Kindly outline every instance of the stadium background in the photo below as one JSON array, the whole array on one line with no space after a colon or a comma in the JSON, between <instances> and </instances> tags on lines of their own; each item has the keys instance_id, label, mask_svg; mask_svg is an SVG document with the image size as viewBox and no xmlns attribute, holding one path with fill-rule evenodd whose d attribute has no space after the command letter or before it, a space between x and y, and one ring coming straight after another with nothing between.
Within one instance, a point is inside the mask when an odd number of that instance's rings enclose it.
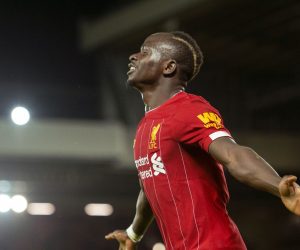
<instances>
[{"instance_id":1,"label":"stadium background","mask_svg":"<svg viewBox=\"0 0 300 250\"><path fill-rule=\"evenodd\" d=\"M132 161L132 144L135 127L143 114L143 104L138 93L125 87L128 55L138 50L145 37L155 31L183 30L191 34L199 43L205 55L205 63L199 75L188 87L188 91L204 96L220 110L227 126L239 143L252 147L276 168L279 173L300 175L299 139L300 75L299 69L300 59L299 55L300 3L296 0L261 1L257 0L179 0L127 1L115 0L111 1L63 1L59 3L39 1L2 1L0 12L0 195L22 195L28 200L28 208L23 212L0 212L0 250L76 250L117 249L116 243L104 241L104 235L114 229L128 227L134 214L136 197L139 190L135 167ZM250 250L292 250L300 248L300 219L287 212L276 197L246 187L228 176L231 199L229 211L239 228ZM10 119L10 111L17 105L25 106L31 112L31 120L24 126L16 126ZM154 244L161 241L157 228L153 224L139 249L151 250ZM29 208L32 203L51 203L56 207L52 215L33 215ZM90 203L105 204L97 212L110 216L88 216L84 208ZM3 200L0 199L0 211L5 210Z\"/></svg>"}]
</instances>

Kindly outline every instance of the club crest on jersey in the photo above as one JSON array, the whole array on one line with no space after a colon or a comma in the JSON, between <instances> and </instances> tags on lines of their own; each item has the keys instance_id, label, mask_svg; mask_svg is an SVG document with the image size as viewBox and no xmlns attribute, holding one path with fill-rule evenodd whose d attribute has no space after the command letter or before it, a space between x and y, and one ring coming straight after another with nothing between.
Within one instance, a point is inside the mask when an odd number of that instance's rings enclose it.
<instances>
[{"instance_id":1,"label":"club crest on jersey","mask_svg":"<svg viewBox=\"0 0 300 250\"><path fill-rule=\"evenodd\" d=\"M213 127L217 129L223 128L225 126L223 126L221 118L215 113L211 112L205 112L203 113L198 115L197 118L201 120L203 123L205 128L209 128Z\"/></svg>"},{"instance_id":2,"label":"club crest on jersey","mask_svg":"<svg viewBox=\"0 0 300 250\"><path fill-rule=\"evenodd\" d=\"M153 126L151 134L151 137L149 143L149 149L153 149L157 148L157 136L156 136L159 130L161 125L159 124L155 126Z\"/></svg>"}]
</instances>

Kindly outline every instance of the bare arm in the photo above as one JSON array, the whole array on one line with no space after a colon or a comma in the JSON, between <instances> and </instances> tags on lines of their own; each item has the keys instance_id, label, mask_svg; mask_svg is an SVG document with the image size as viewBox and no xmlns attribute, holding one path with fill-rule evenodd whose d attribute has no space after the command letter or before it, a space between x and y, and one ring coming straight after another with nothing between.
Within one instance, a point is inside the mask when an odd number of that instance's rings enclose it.
<instances>
[{"instance_id":1,"label":"bare arm","mask_svg":"<svg viewBox=\"0 0 300 250\"><path fill-rule=\"evenodd\" d=\"M154 217L150 206L142 188L141 188L140 192L138 196L136 207L136 212L133 221L132 226L131 224L132 229L136 235L144 235L153 220ZM116 230L104 237L108 240L116 239L119 243L119 249L122 250L132 250L136 249L136 243L131 240L128 236L127 232L124 230Z\"/></svg>"},{"instance_id":2,"label":"bare arm","mask_svg":"<svg viewBox=\"0 0 300 250\"><path fill-rule=\"evenodd\" d=\"M153 220L153 213L146 197L143 190L141 188L137 201L136 209L136 213L132 224L133 230L136 234L141 235L143 235L147 230Z\"/></svg>"},{"instance_id":3,"label":"bare arm","mask_svg":"<svg viewBox=\"0 0 300 250\"><path fill-rule=\"evenodd\" d=\"M300 215L300 188L296 182L297 178L294 176L286 176L282 178L276 172L266 161L250 148L238 145L228 137L221 137L212 142L209 148L209 153L219 162L228 169L229 173L235 178L241 182L258 189L268 192L281 198L284 204L289 210L298 215Z\"/></svg>"},{"instance_id":4,"label":"bare arm","mask_svg":"<svg viewBox=\"0 0 300 250\"><path fill-rule=\"evenodd\" d=\"M222 137L212 142L209 148L209 153L219 162L228 169L229 173L235 178L240 181L255 188L263 190L271 193L280 197L278 188L281 178L277 173L266 161L250 148L238 145L229 138L227 137Z\"/></svg>"}]
</instances>

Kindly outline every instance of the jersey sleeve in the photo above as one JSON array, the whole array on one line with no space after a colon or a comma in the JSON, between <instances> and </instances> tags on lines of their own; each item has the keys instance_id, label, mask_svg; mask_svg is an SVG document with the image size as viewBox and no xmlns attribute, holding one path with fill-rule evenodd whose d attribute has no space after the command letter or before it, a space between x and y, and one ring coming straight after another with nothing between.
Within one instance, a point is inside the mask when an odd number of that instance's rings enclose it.
<instances>
[{"instance_id":1,"label":"jersey sleeve","mask_svg":"<svg viewBox=\"0 0 300 250\"><path fill-rule=\"evenodd\" d=\"M211 142L218 138L223 137L232 137L229 131L225 127L221 116L217 109L216 109L207 103L199 102L193 102L188 105L184 105L184 106L180 108L174 117L174 135L175 139L181 143L188 144L195 144L199 145L202 149L208 152L209 146Z\"/></svg>"}]
</instances>

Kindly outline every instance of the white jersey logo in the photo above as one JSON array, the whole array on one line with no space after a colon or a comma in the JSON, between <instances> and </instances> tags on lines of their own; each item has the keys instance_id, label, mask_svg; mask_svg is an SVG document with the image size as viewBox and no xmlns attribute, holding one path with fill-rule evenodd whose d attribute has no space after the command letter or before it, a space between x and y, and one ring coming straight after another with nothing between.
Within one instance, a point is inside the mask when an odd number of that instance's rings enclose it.
<instances>
[{"instance_id":1,"label":"white jersey logo","mask_svg":"<svg viewBox=\"0 0 300 250\"><path fill-rule=\"evenodd\" d=\"M163 164L160 156L157 156L157 153L154 153L151 158L151 163L153 164L152 166L154 171L154 175L157 176L160 174L166 174L166 171L164 167L164 164Z\"/></svg>"}]
</instances>

